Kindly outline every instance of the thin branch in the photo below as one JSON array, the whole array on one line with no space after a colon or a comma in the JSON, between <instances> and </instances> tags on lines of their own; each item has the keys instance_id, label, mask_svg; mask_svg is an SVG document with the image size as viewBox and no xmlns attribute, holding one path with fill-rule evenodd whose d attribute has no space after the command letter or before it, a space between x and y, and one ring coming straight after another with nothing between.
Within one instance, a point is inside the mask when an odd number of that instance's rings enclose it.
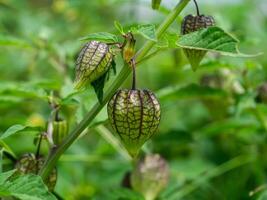
<instances>
[{"instance_id":1,"label":"thin branch","mask_svg":"<svg viewBox=\"0 0 267 200\"><path fill-rule=\"evenodd\" d=\"M200 13L197 1L195 0L194 1L196 7L197 15L198 16L200 16Z\"/></svg>"},{"instance_id":2,"label":"thin branch","mask_svg":"<svg viewBox=\"0 0 267 200\"><path fill-rule=\"evenodd\" d=\"M135 58L133 58L130 63L131 63L132 71L133 74L132 79L132 90L135 90L136 88L136 65Z\"/></svg>"}]
</instances>

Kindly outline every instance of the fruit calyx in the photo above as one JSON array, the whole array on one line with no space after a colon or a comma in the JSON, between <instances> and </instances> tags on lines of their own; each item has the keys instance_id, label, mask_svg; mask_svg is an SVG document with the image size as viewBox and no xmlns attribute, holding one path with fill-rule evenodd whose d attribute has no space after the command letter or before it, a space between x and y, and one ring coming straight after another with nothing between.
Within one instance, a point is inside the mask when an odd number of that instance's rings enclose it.
<instances>
[{"instance_id":1,"label":"fruit calyx","mask_svg":"<svg viewBox=\"0 0 267 200\"><path fill-rule=\"evenodd\" d=\"M98 41L92 40L94 41L87 42L84 46L80 52L76 62L76 70L75 85L75 89L80 89L97 80L98 79L109 70L114 56L108 44Z\"/></svg>"},{"instance_id":2,"label":"fruit calyx","mask_svg":"<svg viewBox=\"0 0 267 200\"><path fill-rule=\"evenodd\" d=\"M197 0L194 0L195 6L196 6L197 14L196 16L190 15L188 15L183 19L181 27L181 34L183 35L200 30L200 29L209 27L215 25L215 21L213 17L211 16L200 15L200 13L198 5L196 1ZM198 68L201 61L204 57L208 51L191 49L184 48L183 50L186 56L194 71Z\"/></svg>"},{"instance_id":3,"label":"fruit calyx","mask_svg":"<svg viewBox=\"0 0 267 200\"><path fill-rule=\"evenodd\" d=\"M136 89L134 90L122 89L116 92L109 102L107 108L108 112L108 116L112 127L115 131L124 145L127 150L132 157L136 157L138 154L140 149L145 142L153 136L157 129L160 121L160 107L159 102L156 97L152 92L148 90L144 90Z\"/></svg>"}]
</instances>

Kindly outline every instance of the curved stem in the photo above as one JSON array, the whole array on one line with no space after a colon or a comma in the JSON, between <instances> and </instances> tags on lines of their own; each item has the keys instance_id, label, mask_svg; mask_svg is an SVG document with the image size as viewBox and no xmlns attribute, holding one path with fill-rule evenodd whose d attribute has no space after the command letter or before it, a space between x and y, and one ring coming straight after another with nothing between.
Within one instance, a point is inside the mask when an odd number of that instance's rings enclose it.
<instances>
[{"instance_id":1,"label":"curved stem","mask_svg":"<svg viewBox=\"0 0 267 200\"><path fill-rule=\"evenodd\" d=\"M39 173L40 177L41 175L43 179L46 179L50 172L53 168L59 158L68 148L78 137L87 127L101 110L108 101L129 75L131 71L127 64L125 64L117 77L104 96L102 104L96 103L91 110L87 113L83 119L77 126L65 139L60 145L52 149L49 154L42 168ZM156 32L157 38L160 38L167 29L173 22L180 13L189 2L191 0L181 0L172 11L168 15L166 18L158 28ZM137 62L143 59L151 49L156 42L151 41L147 41L141 49L137 53L135 57Z\"/></svg>"},{"instance_id":2,"label":"curved stem","mask_svg":"<svg viewBox=\"0 0 267 200\"><path fill-rule=\"evenodd\" d=\"M194 1L196 8L197 12L197 16L200 16L200 13L197 1L195 0Z\"/></svg>"},{"instance_id":3,"label":"curved stem","mask_svg":"<svg viewBox=\"0 0 267 200\"><path fill-rule=\"evenodd\" d=\"M131 61L132 73L133 73L132 82L132 90L135 90L136 88L136 65L134 57Z\"/></svg>"}]
</instances>

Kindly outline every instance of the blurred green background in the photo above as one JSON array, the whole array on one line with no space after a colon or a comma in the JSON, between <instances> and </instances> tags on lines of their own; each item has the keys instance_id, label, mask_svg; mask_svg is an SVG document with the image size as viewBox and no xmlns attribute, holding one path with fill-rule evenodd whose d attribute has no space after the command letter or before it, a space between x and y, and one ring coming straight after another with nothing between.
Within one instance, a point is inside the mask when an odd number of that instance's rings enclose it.
<instances>
[{"instance_id":1,"label":"blurred green background","mask_svg":"<svg viewBox=\"0 0 267 200\"><path fill-rule=\"evenodd\" d=\"M167 160L171 170L170 180L167 188L160 194L159 199L226 200L267 199L267 140L267 107L264 101L263 94L259 94L258 89L267 79L267 56L263 55L255 58L232 58L209 53L203 61L201 66L196 72L192 71L181 49L167 49L140 65L137 70L138 88L148 88L156 93L160 100L162 109L162 120L157 134L142 149L147 153L159 153ZM151 23L159 25L177 1L163 0L161 9L157 11L152 10L149 0L18 0L0 0L0 133L15 124L45 127L51 111L47 100L52 91L58 98L67 99L60 116L69 120L70 130L78 123L97 100L92 88L70 98L73 83L76 57L83 44L79 39L90 33L99 32L108 32L119 34L112 23L116 20L126 26ZM59 175L55 192L64 199L76 200L83 199L115 199L114 191L120 191L121 183L125 173L131 169L131 163L124 151L110 144L114 141L109 137L112 131L107 120L106 108L104 108L91 125L61 158L57 166ZM199 3L201 13L214 16L216 23L239 39L242 52L250 53L267 52L267 0L219 1L200 1ZM35 133L25 132L7 139L6 142L18 157L24 153L36 151L33 141ZM168 31L172 33L180 33L180 24L183 16L196 12L192 1ZM118 72L122 66L122 58L118 55L116 59ZM137 35L137 49L146 41ZM6 159L4 170L10 169L13 165ZM129 87L131 82L129 78L122 87ZM47 154L47 147L44 143L42 153ZM112 76L105 88L117 77Z\"/></svg>"}]
</instances>

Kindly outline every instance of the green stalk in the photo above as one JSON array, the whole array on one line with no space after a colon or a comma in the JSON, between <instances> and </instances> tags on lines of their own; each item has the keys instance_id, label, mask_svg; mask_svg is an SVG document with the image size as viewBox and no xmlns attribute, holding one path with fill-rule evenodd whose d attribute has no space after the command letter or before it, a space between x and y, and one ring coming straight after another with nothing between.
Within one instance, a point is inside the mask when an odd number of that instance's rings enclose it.
<instances>
[{"instance_id":1,"label":"green stalk","mask_svg":"<svg viewBox=\"0 0 267 200\"><path fill-rule=\"evenodd\" d=\"M96 103L92 109L88 112L84 118L70 134L66 138L59 146L52 148L42 168L38 174L45 180L49 174L54 167L56 163L59 158L69 147L78 137L82 132L92 121L101 110L108 101L129 75L131 72L131 68L128 67L128 65L124 65L117 78L107 91L104 96L102 104ZM160 38L167 29L173 22L180 13L189 2L191 0L181 0L172 11L168 15L166 18L158 28L156 32L157 38ZM137 62L143 59L155 44L155 42L151 41L147 41L144 45L137 53L135 57Z\"/></svg>"}]
</instances>

